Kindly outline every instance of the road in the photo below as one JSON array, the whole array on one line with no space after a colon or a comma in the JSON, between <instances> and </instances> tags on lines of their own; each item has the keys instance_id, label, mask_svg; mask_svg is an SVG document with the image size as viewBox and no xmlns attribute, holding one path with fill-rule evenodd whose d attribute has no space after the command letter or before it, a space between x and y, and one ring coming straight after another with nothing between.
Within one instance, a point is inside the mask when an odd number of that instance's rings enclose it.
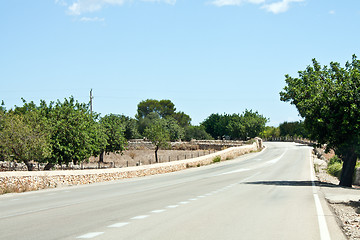
<instances>
[{"instance_id":1,"label":"road","mask_svg":"<svg viewBox=\"0 0 360 240\"><path fill-rule=\"evenodd\" d=\"M0 239L8 240L17 239L37 240L64 239L93 239L97 240L146 239L184 239L189 240L210 239L302 239L345 239L318 188L313 185L312 169L310 161L312 148L294 143L266 143L266 149L262 152L245 155L233 160L211 165L168 174L97 184L0 196Z\"/></svg>"}]
</instances>

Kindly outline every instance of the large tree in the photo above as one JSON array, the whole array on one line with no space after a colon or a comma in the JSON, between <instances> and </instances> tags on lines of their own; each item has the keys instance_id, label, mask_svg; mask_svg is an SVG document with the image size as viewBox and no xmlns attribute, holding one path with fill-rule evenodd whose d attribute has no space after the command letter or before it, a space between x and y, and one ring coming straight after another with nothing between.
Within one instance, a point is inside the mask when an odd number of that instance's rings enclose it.
<instances>
[{"instance_id":1,"label":"large tree","mask_svg":"<svg viewBox=\"0 0 360 240\"><path fill-rule=\"evenodd\" d=\"M123 122L123 116L114 114L109 114L100 119L100 122L102 129L105 133L107 142L103 149L101 151L99 158L99 162L103 162L103 157L104 153L117 152L121 152L126 149L125 148L126 144L126 140L124 135L125 129L125 125Z\"/></svg>"},{"instance_id":2,"label":"large tree","mask_svg":"<svg viewBox=\"0 0 360 240\"><path fill-rule=\"evenodd\" d=\"M160 100L160 101L152 99L146 99L148 100L141 101L138 105L137 113L136 117L138 120L144 118L149 114L154 112L158 114L161 118L164 118L170 116L174 114L176 110L175 105L169 100Z\"/></svg>"},{"instance_id":3,"label":"large tree","mask_svg":"<svg viewBox=\"0 0 360 240\"><path fill-rule=\"evenodd\" d=\"M158 161L158 151L160 148L164 148L168 147L168 143L170 140L170 133L168 128L167 127L167 121L164 119L158 119L154 121L145 129L144 133L145 137L151 141L155 146L155 159L157 163Z\"/></svg>"},{"instance_id":4,"label":"large tree","mask_svg":"<svg viewBox=\"0 0 360 240\"><path fill-rule=\"evenodd\" d=\"M204 120L201 124L210 135L214 138L220 138L228 135L231 139L239 139L246 140L249 138L253 138L260 135L260 134L265 128L265 124L269 120L262 115L260 115L257 111L253 112L252 110L246 110L241 114L231 114L233 115L226 114L222 115L218 114L211 114L208 118Z\"/></svg>"},{"instance_id":5,"label":"large tree","mask_svg":"<svg viewBox=\"0 0 360 240\"><path fill-rule=\"evenodd\" d=\"M353 175L357 159L360 154L360 62L354 54L351 62L347 62L343 68L338 62L331 62L329 66L321 66L314 58L312 66L308 66L304 71L299 71L299 77L292 77L285 75L286 86L282 92L280 92L281 100L295 105L299 112L300 116L304 118L305 125L312 139L317 140L319 144L327 144L327 149L333 149L338 156L343 160L343 168L340 179L340 185L351 187Z\"/></svg>"},{"instance_id":6,"label":"large tree","mask_svg":"<svg viewBox=\"0 0 360 240\"><path fill-rule=\"evenodd\" d=\"M35 111L29 111L23 114L19 114L12 111L2 115L0 122L0 155L6 160L14 160L24 162L29 170L32 170L32 166L31 161L46 162L46 159L51 156L51 145L50 141L51 133L48 121L43 117L42 117L38 111L34 110Z\"/></svg>"}]
</instances>

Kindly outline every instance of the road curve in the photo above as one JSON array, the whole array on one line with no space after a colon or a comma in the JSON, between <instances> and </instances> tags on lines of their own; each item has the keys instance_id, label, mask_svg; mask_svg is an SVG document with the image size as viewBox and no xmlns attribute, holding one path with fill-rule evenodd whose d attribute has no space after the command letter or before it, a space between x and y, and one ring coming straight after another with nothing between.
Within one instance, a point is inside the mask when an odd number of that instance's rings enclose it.
<instances>
[{"instance_id":1,"label":"road curve","mask_svg":"<svg viewBox=\"0 0 360 240\"><path fill-rule=\"evenodd\" d=\"M266 143L266 148L263 152L245 155L233 160L199 168L195 168L173 173L119 181L17 194L0 195L0 239L10 240L15 239L39 240L64 239L93 239L97 240L126 239L167 239L197 239L275 239L322 239L345 239L332 214L318 189L314 184L311 163L311 148L296 143Z\"/></svg>"}]
</instances>

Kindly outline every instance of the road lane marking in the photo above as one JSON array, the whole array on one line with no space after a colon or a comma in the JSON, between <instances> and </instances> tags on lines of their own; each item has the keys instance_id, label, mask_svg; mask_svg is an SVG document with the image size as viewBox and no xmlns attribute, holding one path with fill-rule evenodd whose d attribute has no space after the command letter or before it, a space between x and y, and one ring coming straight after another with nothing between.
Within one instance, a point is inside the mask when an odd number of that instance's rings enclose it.
<instances>
[{"instance_id":1,"label":"road lane marking","mask_svg":"<svg viewBox=\"0 0 360 240\"><path fill-rule=\"evenodd\" d=\"M252 169L244 168L243 169L239 169L223 173L219 174L218 174L215 176L225 175L229 174L242 172L251 170Z\"/></svg>"},{"instance_id":2,"label":"road lane marking","mask_svg":"<svg viewBox=\"0 0 360 240\"><path fill-rule=\"evenodd\" d=\"M137 216L130 219L134 220L144 219L150 216L148 215L141 215Z\"/></svg>"},{"instance_id":3,"label":"road lane marking","mask_svg":"<svg viewBox=\"0 0 360 240\"><path fill-rule=\"evenodd\" d=\"M125 226L129 224L128 222L119 222L121 223L116 223L108 226L108 228L119 228Z\"/></svg>"},{"instance_id":4,"label":"road lane marking","mask_svg":"<svg viewBox=\"0 0 360 240\"><path fill-rule=\"evenodd\" d=\"M203 195L199 195L201 196L197 196L197 198L205 198L205 196Z\"/></svg>"},{"instance_id":5,"label":"road lane marking","mask_svg":"<svg viewBox=\"0 0 360 240\"><path fill-rule=\"evenodd\" d=\"M176 208L180 206L178 205L170 205L165 208Z\"/></svg>"},{"instance_id":6,"label":"road lane marking","mask_svg":"<svg viewBox=\"0 0 360 240\"><path fill-rule=\"evenodd\" d=\"M183 205L186 204L187 204L190 202L188 201L183 201L181 202L178 203Z\"/></svg>"},{"instance_id":7,"label":"road lane marking","mask_svg":"<svg viewBox=\"0 0 360 240\"><path fill-rule=\"evenodd\" d=\"M235 173L243 172L257 169L268 165L277 163L287 152L287 148L280 156L274 159L270 160L258 165L251 168L242 168L235 170L219 174L214 175L216 176L218 176L225 175Z\"/></svg>"},{"instance_id":8,"label":"road lane marking","mask_svg":"<svg viewBox=\"0 0 360 240\"><path fill-rule=\"evenodd\" d=\"M315 184L315 179L313 165L313 161L312 156L310 151L310 174L312 183L312 187L313 195L317 213L318 219L319 228L320 232L320 239L323 240L329 240L331 239L327 225L323 209L317 191Z\"/></svg>"},{"instance_id":9,"label":"road lane marking","mask_svg":"<svg viewBox=\"0 0 360 240\"><path fill-rule=\"evenodd\" d=\"M104 234L104 232L90 232L92 233L88 233L84 235L77 237L77 239L90 239L98 236L102 234Z\"/></svg>"},{"instance_id":10,"label":"road lane marking","mask_svg":"<svg viewBox=\"0 0 360 240\"><path fill-rule=\"evenodd\" d=\"M199 199L196 198L195 198L188 199L191 201L195 201Z\"/></svg>"},{"instance_id":11,"label":"road lane marking","mask_svg":"<svg viewBox=\"0 0 360 240\"><path fill-rule=\"evenodd\" d=\"M167 211L164 209L158 209L160 210L156 210L150 211L153 213L161 213Z\"/></svg>"}]
</instances>

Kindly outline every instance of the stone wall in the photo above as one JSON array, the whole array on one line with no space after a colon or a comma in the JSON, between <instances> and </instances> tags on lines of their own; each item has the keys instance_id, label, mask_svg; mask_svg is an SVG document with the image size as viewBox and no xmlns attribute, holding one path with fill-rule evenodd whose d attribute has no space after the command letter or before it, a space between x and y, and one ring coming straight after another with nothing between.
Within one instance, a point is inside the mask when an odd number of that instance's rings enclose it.
<instances>
[{"instance_id":1,"label":"stone wall","mask_svg":"<svg viewBox=\"0 0 360 240\"><path fill-rule=\"evenodd\" d=\"M104 169L82 170L54 171L44 171L30 172L26 171L0 172L0 193L15 192L19 192L58 187L85 184L108 181L159 174L172 172L182 170L188 168L201 166L211 164L216 156L220 156L222 160L232 159L236 157L253 151L257 151L262 145L261 140L259 140L250 145L229 148L222 151L192 159L164 163L160 163L153 165L147 165L135 167Z\"/></svg>"}]
</instances>

